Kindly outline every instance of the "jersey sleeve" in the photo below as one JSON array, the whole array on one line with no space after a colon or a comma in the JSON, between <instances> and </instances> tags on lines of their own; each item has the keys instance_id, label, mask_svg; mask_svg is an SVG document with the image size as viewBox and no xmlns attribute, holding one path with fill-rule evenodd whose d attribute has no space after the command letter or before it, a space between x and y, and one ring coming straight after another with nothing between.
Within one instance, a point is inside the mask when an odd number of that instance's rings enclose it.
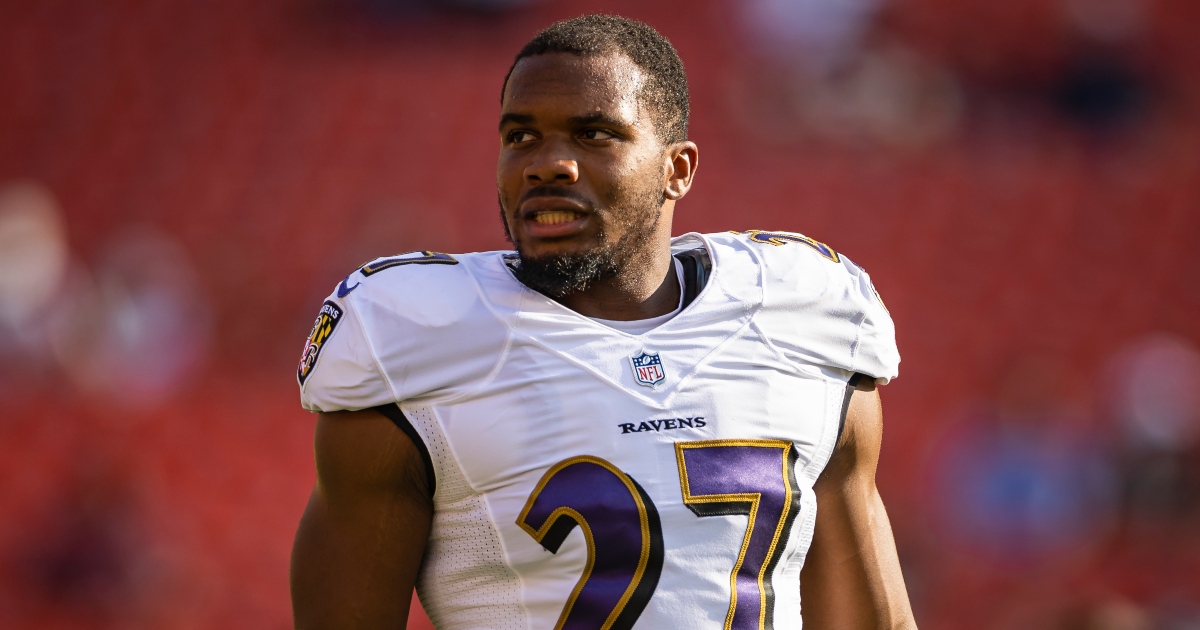
<instances>
[{"instance_id":1,"label":"jersey sleeve","mask_svg":"<svg viewBox=\"0 0 1200 630\"><path fill-rule=\"evenodd\" d=\"M297 379L300 385L302 406L311 411L357 410L381 405L396 401L391 387L381 370L354 304L338 298L335 291L323 304L305 345L297 371Z\"/></svg>"},{"instance_id":2,"label":"jersey sleeve","mask_svg":"<svg viewBox=\"0 0 1200 630\"><path fill-rule=\"evenodd\" d=\"M768 340L792 363L821 369L831 368L847 374L860 373L873 377L878 384L885 384L898 375L899 358L893 321L865 270L828 246L801 234L788 232L751 232L738 238L757 252L764 274L764 307L757 317Z\"/></svg>"},{"instance_id":3,"label":"jersey sleeve","mask_svg":"<svg viewBox=\"0 0 1200 630\"><path fill-rule=\"evenodd\" d=\"M297 372L303 407L315 411L355 410L453 395L474 389L503 358L509 330L484 303L467 264L492 264L508 274L498 255L451 255L423 251L376 259L347 276L324 303L305 345Z\"/></svg>"},{"instance_id":4,"label":"jersey sleeve","mask_svg":"<svg viewBox=\"0 0 1200 630\"><path fill-rule=\"evenodd\" d=\"M852 351L851 371L865 374L874 378L878 384L884 385L897 376L900 358L895 339L895 328L891 317L866 271L843 257L843 262L849 269L851 279L846 290L846 301L856 306L858 323L857 332Z\"/></svg>"}]
</instances>

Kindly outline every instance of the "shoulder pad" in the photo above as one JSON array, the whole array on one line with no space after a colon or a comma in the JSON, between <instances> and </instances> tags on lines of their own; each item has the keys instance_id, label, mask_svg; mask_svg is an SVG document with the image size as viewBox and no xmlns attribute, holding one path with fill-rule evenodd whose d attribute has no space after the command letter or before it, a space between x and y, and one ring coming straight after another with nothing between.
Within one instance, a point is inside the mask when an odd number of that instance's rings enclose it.
<instances>
[{"instance_id":1,"label":"shoulder pad","mask_svg":"<svg viewBox=\"0 0 1200 630\"><path fill-rule=\"evenodd\" d=\"M347 276L337 287L336 294L338 298L344 298L357 288L366 278L387 270L408 265L458 265L459 261L453 255L429 251L419 251L388 257L383 257L372 260Z\"/></svg>"},{"instance_id":2,"label":"shoulder pad","mask_svg":"<svg viewBox=\"0 0 1200 630\"><path fill-rule=\"evenodd\" d=\"M338 284L322 311L338 312L338 323L323 334L323 347L314 352L306 346L304 362L300 369L301 398L306 408L325 411L371 407L437 393L466 382L491 368L506 338L507 329L483 306L474 279L459 257L425 250L396 256L377 258L354 271Z\"/></svg>"},{"instance_id":3,"label":"shoulder pad","mask_svg":"<svg viewBox=\"0 0 1200 630\"><path fill-rule=\"evenodd\" d=\"M826 244L796 232L750 230L737 236L756 247L764 272L764 312L760 315L772 342L793 361L867 374L883 385L896 376L900 357L895 345L894 323L866 271Z\"/></svg>"}]
</instances>

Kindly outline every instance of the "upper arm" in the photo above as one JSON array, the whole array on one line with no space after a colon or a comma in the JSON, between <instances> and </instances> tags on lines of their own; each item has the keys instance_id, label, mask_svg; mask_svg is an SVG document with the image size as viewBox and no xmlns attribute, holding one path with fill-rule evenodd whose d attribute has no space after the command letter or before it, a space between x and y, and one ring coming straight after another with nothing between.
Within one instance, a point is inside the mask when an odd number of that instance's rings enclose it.
<instances>
[{"instance_id":1,"label":"upper arm","mask_svg":"<svg viewBox=\"0 0 1200 630\"><path fill-rule=\"evenodd\" d=\"M400 628L406 623L411 595L430 530L432 515L431 483L419 451L410 438L381 413L371 410L319 414L315 438L317 481L298 529L292 555L291 586L296 628Z\"/></svg>"},{"instance_id":2,"label":"upper arm","mask_svg":"<svg viewBox=\"0 0 1200 630\"><path fill-rule=\"evenodd\" d=\"M834 453L814 487L818 505L814 537L801 576L803 618L807 627L826 629L915 628L888 518L876 485L875 476L882 439L882 411L878 393L871 379L863 379L848 391L843 432Z\"/></svg>"}]
</instances>

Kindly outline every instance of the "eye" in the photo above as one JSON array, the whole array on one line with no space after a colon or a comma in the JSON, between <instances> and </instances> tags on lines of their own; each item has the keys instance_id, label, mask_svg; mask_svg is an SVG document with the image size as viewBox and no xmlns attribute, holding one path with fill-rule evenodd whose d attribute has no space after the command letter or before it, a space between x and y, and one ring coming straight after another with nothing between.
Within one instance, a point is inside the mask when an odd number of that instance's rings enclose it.
<instances>
[{"instance_id":1,"label":"eye","mask_svg":"<svg viewBox=\"0 0 1200 630\"><path fill-rule=\"evenodd\" d=\"M518 131L513 131L508 134L507 139L510 144L515 144L530 141L534 139L534 135L527 131L516 130Z\"/></svg>"},{"instance_id":2,"label":"eye","mask_svg":"<svg viewBox=\"0 0 1200 630\"><path fill-rule=\"evenodd\" d=\"M616 136L611 132L601 129L589 129L582 132L582 137L589 140L606 140L615 139Z\"/></svg>"}]
</instances>

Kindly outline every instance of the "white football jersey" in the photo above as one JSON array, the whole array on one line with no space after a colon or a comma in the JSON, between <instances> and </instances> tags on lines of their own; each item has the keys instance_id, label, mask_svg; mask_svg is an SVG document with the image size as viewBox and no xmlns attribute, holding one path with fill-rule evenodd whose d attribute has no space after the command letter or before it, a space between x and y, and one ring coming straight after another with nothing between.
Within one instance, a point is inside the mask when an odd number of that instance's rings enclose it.
<instances>
[{"instance_id":1,"label":"white football jersey","mask_svg":"<svg viewBox=\"0 0 1200 630\"><path fill-rule=\"evenodd\" d=\"M816 505L812 489L838 438L849 378L861 372L883 383L896 376L899 359L891 320L865 271L823 244L793 232L754 232L678 236L674 250L705 249L712 263L706 286L677 316L643 335L626 334L581 315L519 283L506 263L511 251L451 255L423 252L375 260L348 276L325 303L306 346L298 373L304 407L315 412L379 407L415 440L434 478L434 520L418 584L419 597L438 629L801 628L799 573L813 533Z\"/></svg>"}]
</instances>

